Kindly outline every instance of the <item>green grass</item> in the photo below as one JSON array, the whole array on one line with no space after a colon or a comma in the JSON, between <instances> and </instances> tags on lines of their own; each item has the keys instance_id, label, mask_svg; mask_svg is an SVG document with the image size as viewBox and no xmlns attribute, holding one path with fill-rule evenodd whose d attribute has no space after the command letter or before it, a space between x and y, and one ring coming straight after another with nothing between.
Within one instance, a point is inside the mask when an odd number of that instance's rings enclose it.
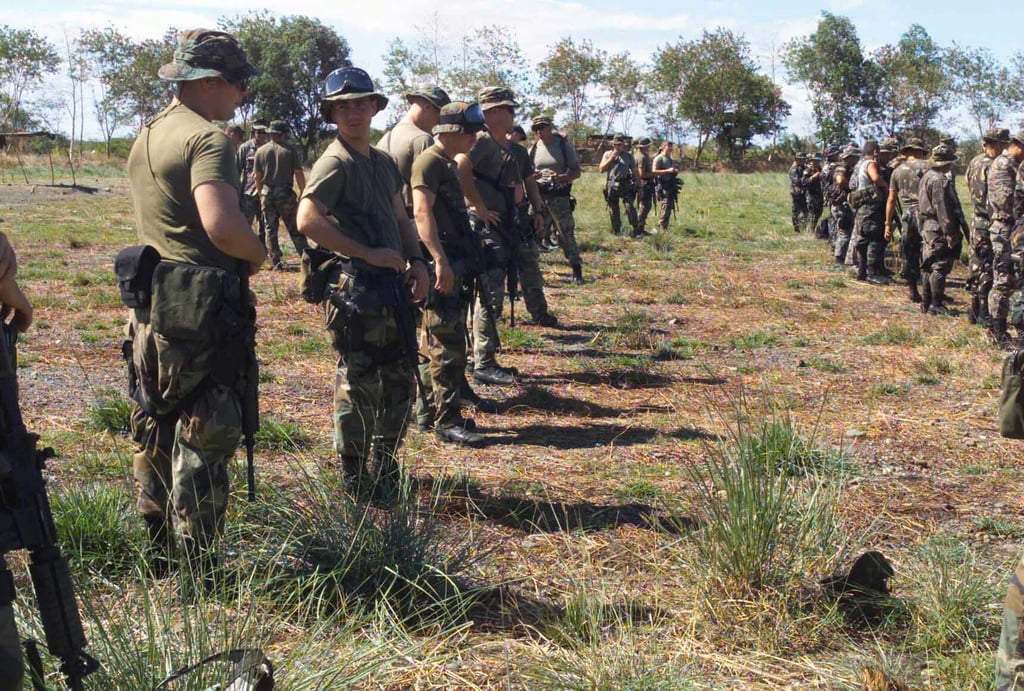
<instances>
[{"instance_id":1,"label":"green grass","mask_svg":"<svg viewBox=\"0 0 1024 691\"><path fill-rule=\"evenodd\" d=\"M740 350L751 350L757 348L778 346L781 341L777 335L769 331L756 331L751 333L731 338L728 343L730 347Z\"/></svg>"},{"instance_id":2,"label":"green grass","mask_svg":"<svg viewBox=\"0 0 1024 691\"><path fill-rule=\"evenodd\" d=\"M882 329L874 332L861 339L861 342L866 345L896 345L907 344L918 345L923 341L920 332L908 326L901 324L888 324Z\"/></svg>"},{"instance_id":3,"label":"green grass","mask_svg":"<svg viewBox=\"0 0 1024 691\"><path fill-rule=\"evenodd\" d=\"M88 419L90 427L97 431L102 431L114 435L122 435L127 433L130 428L132 405L129 399L122 393L112 389L105 388L98 391L93 405L90 409Z\"/></svg>"}]
</instances>

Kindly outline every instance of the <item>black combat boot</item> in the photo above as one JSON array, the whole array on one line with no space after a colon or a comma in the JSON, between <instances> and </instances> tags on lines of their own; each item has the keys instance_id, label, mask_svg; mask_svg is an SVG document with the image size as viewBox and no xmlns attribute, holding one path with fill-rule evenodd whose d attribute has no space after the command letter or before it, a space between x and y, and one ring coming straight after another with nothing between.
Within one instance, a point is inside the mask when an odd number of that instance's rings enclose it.
<instances>
[{"instance_id":1,"label":"black combat boot","mask_svg":"<svg viewBox=\"0 0 1024 691\"><path fill-rule=\"evenodd\" d=\"M916 282L911 282L908 286L909 298L912 303L918 303L922 302L922 297L918 289L918 286Z\"/></svg>"},{"instance_id":2,"label":"black combat boot","mask_svg":"<svg viewBox=\"0 0 1024 691\"><path fill-rule=\"evenodd\" d=\"M978 295L972 295L971 302L967 312L967 317L970 324L974 325L978 323L978 314L980 310L980 300Z\"/></svg>"},{"instance_id":3,"label":"black combat boot","mask_svg":"<svg viewBox=\"0 0 1024 691\"><path fill-rule=\"evenodd\" d=\"M375 506L387 508L393 505L398 499L401 489L401 469L397 460L395 450L386 444L375 447L374 457L375 461L372 475L373 485L371 501Z\"/></svg>"},{"instance_id":4,"label":"black combat boot","mask_svg":"<svg viewBox=\"0 0 1024 691\"><path fill-rule=\"evenodd\" d=\"M1013 342L1007 331L1007 320L1004 318L993 318L990 323L988 336L990 341L1001 348L1008 349L1012 348Z\"/></svg>"},{"instance_id":5,"label":"black combat boot","mask_svg":"<svg viewBox=\"0 0 1024 691\"><path fill-rule=\"evenodd\" d=\"M149 570L150 575L155 579L165 579L173 572L174 551L168 522L161 517L143 516L146 524L149 540L144 552L145 563Z\"/></svg>"},{"instance_id":6,"label":"black combat boot","mask_svg":"<svg viewBox=\"0 0 1024 691\"><path fill-rule=\"evenodd\" d=\"M929 309L929 313L935 315L950 315L949 311L944 307L945 299L945 294L946 276L938 271L933 271L930 276L931 290L932 294L931 305Z\"/></svg>"},{"instance_id":7,"label":"black combat boot","mask_svg":"<svg viewBox=\"0 0 1024 691\"><path fill-rule=\"evenodd\" d=\"M366 469L364 460L359 457L354 457L342 456L341 461L344 489L355 500L361 500L368 491L371 485L370 479Z\"/></svg>"},{"instance_id":8,"label":"black combat boot","mask_svg":"<svg viewBox=\"0 0 1024 691\"><path fill-rule=\"evenodd\" d=\"M991 321L991 316L988 309L988 303L987 296L981 296L979 299L979 303L977 315L977 324L980 326L986 327L990 325Z\"/></svg>"},{"instance_id":9,"label":"black combat boot","mask_svg":"<svg viewBox=\"0 0 1024 691\"><path fill-rule=\"evenodd\" d=\"M921 286L922 294L922 299L920 305L920 311L923 313L928 313L932 300L932 294L929 273L923 273Z\"/></svg>"},{"instance_id":10,"label":"black combat boot","mask_svg":"<svg viewBox=\"0 0 1024 691\"><path fill-rule=\"evenodd\" d=\"M859 253L858 252L857 263L857 271L856 280L861 281L867 281L867 258Z\"/></svg>"},{"instance_id":11,"label":"black combat boot","mask_svg":"<svg viewBox=\"0 0 1024 691\"><path fill-rule=\"evenodd\" d=\"M573 264L571 268L573 273L573 282L578 285L583 285L585 281L583 277L581 264Z\"/></svg>"}]
</instances>

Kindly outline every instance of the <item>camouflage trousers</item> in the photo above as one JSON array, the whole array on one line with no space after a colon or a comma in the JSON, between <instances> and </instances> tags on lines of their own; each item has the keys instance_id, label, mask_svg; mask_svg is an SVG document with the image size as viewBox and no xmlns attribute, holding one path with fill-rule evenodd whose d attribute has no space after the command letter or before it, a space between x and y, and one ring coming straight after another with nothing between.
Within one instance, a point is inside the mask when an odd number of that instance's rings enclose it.
<instances>
[{"instance_id":1,"label":"camouflage trousers","mask_svg":"<svg viewBox=\"0 0 1024 691\"><path fill-rule=\"evenodd\" d=\"M937 221L930 219L923 219L921 228L922 244L921 268L922 278L926 285L925 300L930 300L931 304L941 306L945 291L946 279L952 268L955 257L946 237Z\"/></svg>"},{"instance_id":2,"label":"camouflage trousers","mask_svg":"<svg viewBox=\"0 0 1024 691\"><path fill-rule=\"evenodd\" d=\"M421 399L417 407L417 420L422 423L433 422L437 428L441 428L461 418L461 389L465 380L465 371L467 360L467 326L468 303L457 281L455 293L448 295L435 294L423 314L423 328L421 332L421 352L425 353L430 361L419 368L428 400Z\"/></svg>"},{"instance_id":3,"label":"camouflage trousers","mask_svg":"<svg viewBox=\"0 0 1024 691\"><path fill-rule=\"evenodd\" d=\"M677 198L665 196L660 199L659 210L659 227L663 230L667 230L673 213L676 207L677 202Z\"/></svg>"},{"instance_id":4,"label":"camouflage trousers","mask_svg":"<svg viewBox=\"0 0 1024 691\"><path fill-rule=\"evenodd\" d=\"M1002 623L995 663L995 691L1024 691L1024 615L1024 558L1016 567L1010 579L1004 601Z\"/></svg>"},{"instance_id":5,"label":"camouflage trousers","mask_svg":"<svg viewBox=\"0 0 1024 691\"><path fill-rule=\"evenodd\" d=\"M247 222L251 227L255 219L258 223L257 227L260 240L264 243L265 233L265 224L259 196L254 194L252 195L243 194L240 198L240 205Z\"/></svg>"},{"instance_id":6,"label":"camouflage trousers","mask_svg":"<svg viewBox=\"0 0 1024 691\"><path fill-rule=\"evenodd\" d=\"M638 218L637 229L640 231L646 231L646 221L656 199L656 188L652 180L649 184L645 183L640 188L638 208Z\"/></svg>"},{"instance_id":7,"label":"camouflage trousers","mask_svg":"<svg viewBox=\"0 0 1024 691\"><path fill-rule=\"evenodd\" d=\"M1011 237L1012 229L1010 225L994 220L989 229L990 244L992 248L993 280L989 296L989 310L992 318L998 320L1005 319L1009 316L1011 299L1014 291L1017 287L1018 273L1011 256L1014 250L1014 240L1021 240L1015 233Z\"/></svg>"},{"instance_id":8,"label":"camouflage trousers","mask_svg":"<svg viewBox=\"0 0 1024 691\"><path fill-rule=\"evenodd\" d=\"M985 222L980 222L976 219L970 238L971 253L969 261L969 272L968 285L973 296L977 297L979 301L987 305L993 282L993 249L989 233L989 224Z\"/></svg>"},{"instance_id":9,"label":"camouflage trousers","mask_svg":"<svg viewBox=\"0 0 1024 691\"><path fill-rule=\"evenodd\" d=\"M791 193L791 219L794 232L798 233L807 226L808 218L808 209L806 197L803 193L797 194Z\"/></svg>"},{"instance_id":10,"label":"camouflage trousers","mask_svg":"<svg viewBox=\"0 0 1024 691\"><path fill-rule=\"evenodd\" d=\"M631 228L631 232L635 233L639 228L639 222L634 202L635 198L635 194L622 195L617 190L608 190L606 198L613 235L622 235L622 223L619 205L621 203L625 209L627 219Z\"/></svg>"},{"instance_id":11,"label":"camouflage trousers","mask_svg":"<svg viewBox=\"0 0 1024 691\"><path fill-rule=\"evenodd\" d=\"M265 230L265 237L262 233L259 238L266 248L270 257L272 267L281 263L282 253L278 237L279 226L283 221L298 257L308 246L308 241L297 231L296 215L298 203L293 192L289 192L289 196L281 198L274 194L267 194L263 200L263 211Z\"/></svg>"},{"instance_id":12,"label":"camouflage trousers","mask_svg":"<svg viewBox=\"0 0 1024 691\"><path fill-rule=\"evenodd\" d=\"M334 445L339 458L363 462L370 457L371 444L376 449L394 453L403 439L414 394L414 371L405 355L393 307L382 304L354 314L344 312L337 303L351 299L361 289L350 276L340 273L331 284L327 294L334 296L324 302L325 322L338 354L334 395Z\"/></svg>"},{"instance_id":13,"label":"camouflage trousers","mask_svg":"<svg viewBox=\"0 0 1024 691\"><path fill-rule=\"evenodd\" d=\"M902 276L910 285L916 285L921 277L922 239L919 224L918 210L916 207L905 210L901 219L902 223L901 240L901 251L903 258Z\"/></svg>"},{"instance_id":14,"label":"camouflage trousers","mask_svg":"<svg viewBox=\"0 0 1024 691\"><path fill-rule=\"evenodd\" d=\"M571 198L567 195L543 197L543 208L546 234L550 235L552 226L556 229L558 236L558 244L570 265L574 266L582 264L575 236L575 222L571 205Z\"/></svg>"},{"instance_id":15,"label":"camouflage trousers","mask_svg":"<svg viewBox=\"0 0 1024 691\"><path fill-rule=\"evenodd\" d=\"M23 687L24 665L20 639L17 628L12 604L14 596L13 592L8 594L0 593L0 691L20 691ZM11 574L7 569L5 560L0 555L0 573ZM9 599L9 602L1 602Z\"/></svg>"},{"instance_id":16,"label":"camouflage trousers","mask_svg":"<svg viewBox=\"0 0 1024 691\"><path fill-rule=\"evenodd\" d=\"M808 211L808 227L813 232L816 228L823 214L824 208L824 200L822 196L814 195L807 193L806 200Z\"/></svg>"},{"instance_id":17,"label":"camouflage trousers","mask_svg":"<svg viewBox=\"0 0 1024 691\"><path fill-rule=\"evenodd\" d=\"M858 208L857 219L859 226L859 232L855 246L858 257L859 266L864 268L870 275L878 275L884 272L884 264L886 241L884 235L884 209L877 205L865 205Z\"/></svg>"}]
</instances>

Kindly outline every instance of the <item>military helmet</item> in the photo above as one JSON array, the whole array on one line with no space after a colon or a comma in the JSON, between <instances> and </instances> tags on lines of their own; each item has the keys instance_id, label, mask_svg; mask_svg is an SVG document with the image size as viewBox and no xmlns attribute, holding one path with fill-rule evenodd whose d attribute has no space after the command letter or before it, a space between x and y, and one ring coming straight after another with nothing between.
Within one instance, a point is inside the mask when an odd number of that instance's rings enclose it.
<instances>
[{"instance_id":1,"label":"military helmet","mask_svg":"<svg viewBox=\"0 0 1024 691\"><path fill-rule=\"evenodd\" d=\"M501 107L518 108L519 104L515 100L514 92L509 88L493 86L482 89L478 95L478 101L481 109L485 111L492 108Z\"/></svg>"},{"instance_id":2,"label":"military helmet","mask_svg":"<svg viewBox=\"0 0 1024 691\"><path fill-rule=\"evenodd\" d=\"M267 128L267 132L271 134L287 134L289 131L289 125L283 120L272 120Z\"/></svg>"},{"instance_id":3,"label":"military helmet","mask_svg":"<svg viewBox=\"0 0 1024 691\"><path fill-rule=\"evenodd\" d=\"M372 80L367 72L357 67L342 67L331 72L326 78L323 85L323 94L320 105L321 115L325 121L329 121L331 103L335 101L354 100L375 96L378 113L387 106L389 99L384 95L376 90Z\"/></svg>"},{"instance_id":4,"label":"military helmet","mask_svg":"<svg viewBox=\"0 0 1024 691\"><path fill-rule=\"evenodd\" d=\"M553 121L551 117L546 115L541 115L533 118L531 124L531 131L537 131L545 127L553 127Z\"/></svg>"},{"instance_id":5,"label":"military helmet","mask_svg":"<svg viewBox=\"0 0 1024 691\"><path fill-rule=\"evenodd\" d=\"M984 142L1001 143L1009 144L1010 140L1010 131L1006 128L992 128L985 132L982 138Z\"/></svg>"},{"instance_id":6,"label":"military helmet","mask_svg":"<svg viewBox=\"0 0 1024 691\"><path fill-rule=\"evenodd\" d=\"M947 144L942 143L932 149L929 161L937 165L942 165L955 162L958 158L956 151Z\"/></svg>"},{"instance_id":7,"label":"military helmet","mask_svg":"<svg viewBox=\"0 0 1024 691\"><path fill-rule=\"evenodd\" d=\"M174 52L172 61L159 68L158 75L160 79L171 81L191 81L209 77L220 77L233 84L246 83L250 78L260 75L261 71L248 61L245 52L235 37L226 32L199 28L186 31L179 36L178 45Z\"/></svg>"},{"instance_id":8,"label":"military helmet","mask_svg":"<svg viewBox=\"0 0 1024 691\"><path fill-rule=\"evenodd\" d=\"M451 100L447 92L435 85L423 85L404 92L403 96L407 102L411 102L412 98L421 98L427 101L436 108L440 109L449 104Z\"/></svg>"},{"instance_id":9,"label":"military helmet","mask_svg":"<svg viewBox=\"0 0 1024 691\"><path fill-rule=\"evenodd\" d=\"M907 140L907 142L901 147L899 152L902 154L906 152L916 152L922 155L928 155L929 151L921 139L916 137L914 137Z\"/></svg>"},{"instance_id":10,"label":"military helmet","mask_svg":"<svg viewBox=\"0 0 1024 691\"><path fill-rule=\"evenodd\" d=\"M483 112L479 104L456 101L448 104L441 108L439 124L433 128L432 132L435 136L444 133L467 134L474 134L483 130L485 126L485 122Z\"/></svg>"}]
</instances>

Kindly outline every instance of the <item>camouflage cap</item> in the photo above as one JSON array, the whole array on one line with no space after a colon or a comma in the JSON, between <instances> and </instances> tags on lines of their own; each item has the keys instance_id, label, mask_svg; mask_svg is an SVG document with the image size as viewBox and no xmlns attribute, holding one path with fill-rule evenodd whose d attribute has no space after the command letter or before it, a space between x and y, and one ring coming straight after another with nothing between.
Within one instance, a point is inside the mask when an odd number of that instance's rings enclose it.
<instances>
[{"instance_id":1,"label":"camouflage cap","mask_svg":"<svg viewBox=\"0 0 1024 691\"><path fill-rule=\"evenodd\" d=\"M325 120L329 119L323 105L334 101L355 100L370 97L375 97L377 104L377 112L382 110L388 105L388 98L376 90L372 80L367 72L357 67L342 67L331 72L324 81L323 90L324 94L321 104L321 112Z\"/></svg>"},{"instance_id":2,"label":"camouflage cap","mask_svg":"<svg viewBox=\"0 0 1024 691\"><path fill-rule=\"evenodd\" d=\"M920 138L914 137L907 140L907 142L900 148L899 152L902 154L906 152L916 151L924 155L928 154L929 150Z\"/></svg>"},{"instance_id":3,"label":"camouflage cap","mask_svg":"<svg viewBox=\"0 0 1024 691\"><path fill-rule=\"evenodd\" d=\"M807 155L803 152L798 152L794 155L794 159L797 161L803 161L807 159Z\"/></svg>"},{"instance_id":4,"label":"camouflage cap","mask_svg":"<svg viewBox=\"0 0 1024 691\"><path fill-rule=\"evenodd\" d=\"M272 120L266 130L272 134L287 134L289 131L289 126L284 120Z\"/></svg>"},{"instance_id":5,"label":"camouflage cap","mask_svg":"<svg viewBox=\"0 0 1024 691\"><path fill-rule=\"evenodd\" d=\"M546 115L541 115L533 118L531 124L531 130L536 131L544 127L553 127L553 121L551 117Z\"/></svg>"},{"instance_id":6,"label":"camouflage cap","mask_svg":"<svg viewBox=\"0 0 1024 691\"><path fill-rule=\"evenodd\" d=\"M841 159L845 160L853 158L859 158L863 155L861 149L856 146L851 144L844 148L840 156Z\"/></svg>"},{"instance_id":7,"label":"camouflage cap","mask_svg":"<svg viewBox=\"0 0 1024 691\"><path fill-rule=\"evenodd\" d=\"M825 151L825 156L829 158L836 157L841 153L842 149L839 145L830 145Z\"/></svg>"},{"instance_id":8,"label":"camouflage cap","mask_svg":"<svg viewBox=\"0 0 1024 691\"><path fill-rule=\"evenodd\" d=\"M412 98L418 97L427 101L436 108L440 109L449 104L451 100L447 92L435 85L423 85L413 89L407 90L403 95L406 101L411 102Z\"/></svg>"},{"instance_id":9,"label":"camouflage cap","mask_svg":"<svg viewBox=\"0 0 1024 691\"><path fill-rule=\"evenodd\" d=\"M505 107L516 108L520 106L515 100L514 92L509 88L492 86L482 89L478 95L478 101L480 106L484 111L498 107Z\"/></svg>"},{"instance_id":10,"label":"camouflage cap","mask_svg":"<svg viewBox=\"0 0 1024 691\"><path fill-rule=\"evenodd\" d=\"M897 153L900 149L899 142L894 138L890 137L882 140L878 145L877 151L880 153Z\"/></svg>"},{"instance_id":11,"label":"camouflage cap","mask_svg":"<svg viewBox=\"0 0 1024 691\"><path fill-rule=\"evenodd\" d=\"M637 141L637 145L641 147L648 146L651 144L651 139L648 137L642 137Z\"/></svg>"},{"instance_id":12,"label":"camouflage cap","mask_svg":"<svg viewBox=\"0 0 1024 691\"><path fill-rule=\"evenodd\" d=\"M254 120L251 126L251 131L256 132L265 131L268 126L268 121L264 118L259 118Z\"/></svg>"},{"instance_id":13,"label":"camouflage cap","mask_svg":"<svg viewBox=\"0 0 1024 691\"><path fill-rule=\"evenodd\" d=\"M1010 140L1010 131L1006 128L992 128L985 132L982 138L984 142L1003 143L1009 144Z\"/></svg>"},{"instance_id":14,"label":"camouflage cap","mask_svg":"<svg viewBox=\"0 0 1024 691\"><path fill-rule=\"evenodd\" d=\"M932 149L929 161L937 165L941 165L954 162L959 159L955 150L947 144L943 143L938 145Z\"/></svg>"},{"instance_id":15,"label":"camouflage cap","mask_svg":"<svg viewBox=\"0 0 1024 691\"><path fill-rule=\"evenodd\" d=\"M261 71L247 61L246 53L232 34L221 31L202 29L191 29L181 34L171 62L160 67L158 74L160 79L171 81L191 81L209 77L220 77L231 83L238 83L259 75Z\"/></svg>"},{"instance_id":16,"label":"camouflage cap","mask_svg":"<svg viewBox=\"0 0 1024 691\"><path fill-rule=\"evenodd\" d=\"M483 112L479 104L456 101L443 106L440 111L439 124L433 128L432 133L436 135L447 133L464 134L474 134L483 130L485 126Z\"/></svg>"}]
</instances>

